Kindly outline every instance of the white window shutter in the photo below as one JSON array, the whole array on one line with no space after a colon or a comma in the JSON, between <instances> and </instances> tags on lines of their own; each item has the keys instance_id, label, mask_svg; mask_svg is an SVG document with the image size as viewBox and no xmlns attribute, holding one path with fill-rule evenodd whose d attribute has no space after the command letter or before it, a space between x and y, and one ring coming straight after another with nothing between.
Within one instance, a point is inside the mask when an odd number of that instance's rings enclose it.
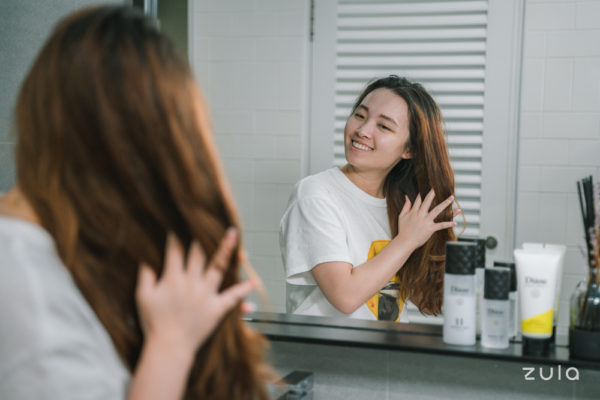
<instances>
[{"instance_id":1,"label":"white window shutter","mask_svg":"<svg viewBox=\"0 0 600 400\"><path fill-rule=\"evenodd\" d=\"M395 74L423 84L440 106L446 125L448 145L456 183L455 194L467 220L465 235L480 236L483 119L486 59L487 1L443 1L438 0L400 1L338 0L337 15L335 82L335 113L334 164L340 166L345 163L343 143L343 130L353 102L368 82L374 78Z\"/></svg>"}]
</instances>

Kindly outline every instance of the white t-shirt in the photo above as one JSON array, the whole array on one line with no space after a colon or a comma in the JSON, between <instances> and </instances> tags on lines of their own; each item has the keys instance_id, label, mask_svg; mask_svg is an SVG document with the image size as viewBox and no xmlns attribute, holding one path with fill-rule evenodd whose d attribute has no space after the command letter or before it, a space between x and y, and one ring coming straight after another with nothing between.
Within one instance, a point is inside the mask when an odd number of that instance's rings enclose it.
<instances>
[{"instance_id":1,"label":"white t-shirt","mask_svg":"<svg viewBox=\"0 0 600 400\"><path fill-rule=\"evenodd\" d=\"M130 374L121 361L107 332L74 283L68 271L57 255L53 239L44 229L25 221L0 216L0 398L15 400L61 399L125 399L130 378Z\"/></svg>"},{"instance_id":2,"label":"white t-shirt","mask_svg":"<svg viewBox=\"0 0 600 400\"><path fill-rule=\"evenodd\" d=\"M280 224L280 245L286 276L286 304L287 312L297 314L348 317L330 304L316 283L310 272L317 264L334 261L347 262L356 267L366 262L370 251L376 242L389 241L391 236L387 213L386 200L371 196L353 184L339 168L335 167L305 178L296 184ZM377 319L366 304L362 304L350 317L361 319ZM404 306L400 315L400 321L407 322Z\"/></svg>"}]
</instances>

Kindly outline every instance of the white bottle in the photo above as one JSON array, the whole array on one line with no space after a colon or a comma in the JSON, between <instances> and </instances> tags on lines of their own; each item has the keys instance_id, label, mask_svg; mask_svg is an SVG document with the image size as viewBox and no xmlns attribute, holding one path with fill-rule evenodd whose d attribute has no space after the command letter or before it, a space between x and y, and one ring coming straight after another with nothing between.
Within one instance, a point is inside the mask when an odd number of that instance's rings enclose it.
<instances>
[{"instance_id":1,"label":"white bottle","mask_svg":"<svg viewBox=\"0 0 600 400\"><path fill-rule=\"evenodd\" d=\"M460 237L458 241L471 242L477 244L477 250L474 256L475 262L475 282L476 304L476 334L480 336L482 329L481 330L482 323L482 307L483 297L484 275L486 260L486 249L485 245L486 239L473 237Z\"/></svg>"},{"instance_id":2,"label":"white bottle","mask_svg":"<svg viewBox=\"0 0 600 400\"><path fill-rule=\"evenodd\" d=\"M510 277L509 302L509 321L508 325L509 339L513 339L517 337L519 330L519 323L520 321L518 313L518 299L517 284L516 267L514 262L506 262L494 261L494 267L506 267L510 269L511 276Z\"/></svg>"},{"instance_id":3,"label":"white bottle","mask_svg":"<svg viewBox=\"0 0 600 400\"><path fill-rule=\"evenodd\" d=\"M474 345L476 341L476 310L475 255L477 251L477 246L474 242L446 242L446 258L444 282L443 314L444 318L443 331L443 341L448 344L461 345Z\"/></svg>"},{"instance_id":4,"label":"white bottle","mask_svg":"<svg viewBox=\"0 0 600 400\"><path fill-rule=\"evenodd\" d=\"M492 267L485 270L484 287L484 295L482 311L482 330L481 343L483 347L502 349L509 347L509 319L510 305L509 300L510 278L510 269L501 267Z\"/></svg>"}]
</instances>

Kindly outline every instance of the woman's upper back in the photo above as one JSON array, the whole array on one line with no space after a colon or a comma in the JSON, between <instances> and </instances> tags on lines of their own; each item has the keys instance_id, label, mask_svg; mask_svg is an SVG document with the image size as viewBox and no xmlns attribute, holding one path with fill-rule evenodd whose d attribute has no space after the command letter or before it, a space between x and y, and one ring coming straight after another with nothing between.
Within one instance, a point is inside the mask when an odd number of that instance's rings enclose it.
<instances>
[{"instance_id":1,"label":"woman's upper back","mask_svg":"<svg viewBox=\"0 0 600 400\"><path fill-rule=\"evenodd\" d=\"M124 398L129 377L129 373L122 364L107 333L73 282L70 275L58 257L51 236L39 226L19 219L0 216L0 322L0 398L21 399L60 398Z\"/></svg>"}]
</instances>

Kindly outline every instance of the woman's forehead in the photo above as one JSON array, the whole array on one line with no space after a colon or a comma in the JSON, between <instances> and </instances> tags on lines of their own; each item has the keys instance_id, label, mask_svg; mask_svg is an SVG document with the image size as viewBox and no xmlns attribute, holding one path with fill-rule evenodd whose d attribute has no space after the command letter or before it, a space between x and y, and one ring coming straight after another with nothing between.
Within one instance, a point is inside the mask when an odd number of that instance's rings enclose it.
<instances>
[{"instance_id":1,"label":"woman's forehead","mask_svg":"<svg viewBox=\"0 0 600 400\"><path fill-rule=\"evenodd\" d=\"M408 122L408 106L406 102L402 97L390 90L385 88L378 88L369 93L361 102L359 107L364 108L370 113L375 116L384 115L391 118L399 124L400 124L404 121Z\"/></svg>"}]
</instances>

